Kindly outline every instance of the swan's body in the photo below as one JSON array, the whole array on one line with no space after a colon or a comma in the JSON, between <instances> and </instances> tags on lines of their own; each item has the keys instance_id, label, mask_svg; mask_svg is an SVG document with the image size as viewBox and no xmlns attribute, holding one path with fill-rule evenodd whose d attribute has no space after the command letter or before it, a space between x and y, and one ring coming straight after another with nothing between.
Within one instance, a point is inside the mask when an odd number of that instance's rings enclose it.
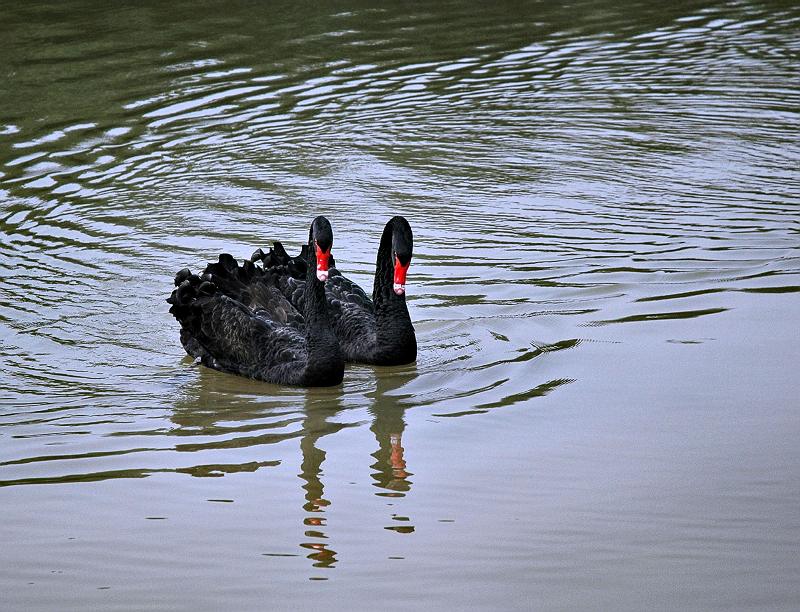
<instances>
[{"instance_id":1,"label":"swan's body","mask_svg":"<svg viewBox=\"0 0 800 612\"><path fill-rule=\"evenodd\" d=\"M210 265L201 278L184 269L176 277L176 288L168 300L172 305L170 311L181 324L181 341L188 354L201 360L204 365L219 370L274 383L301 386L327 386L342 383L344 362L328 315L323 278L328 274L318 270L320 246L326 258L333 240L330 225L324 217L317 217L310 231L301 309L297 309L284 296L279 287L281 276L270 270L260 270L251 264L239 267L230 255L221 255L219 263ZM226 291L226 281L235 277L240 282L248 281L252 287L250 291L237 297Z\"/></svg>"},{"instance_id":2,"label":"swan's body","mask_svg":"<svg viewBox=\"0 0 800 612\"><path fill-rule=\"evenodd\" d=\"M398 365L412 362L416 359L417 347L414 329L409 315L405 297L405 280L413 249L413 238L410 226L404 218L399 216L391 219L385 226L378 250L373 292L371 299L361 287L343 275L335 266L330 268L325 290L330 318L345 361L380 365ZM287 300L298 310L302 310L305 297L305 276L304 263L307 259L305 248L298 257L290 258L277 242L267 255L257 250L252 259L263 263L265 273L273 273L276 277L276 285Z\"/></svg>"}]
</instances>

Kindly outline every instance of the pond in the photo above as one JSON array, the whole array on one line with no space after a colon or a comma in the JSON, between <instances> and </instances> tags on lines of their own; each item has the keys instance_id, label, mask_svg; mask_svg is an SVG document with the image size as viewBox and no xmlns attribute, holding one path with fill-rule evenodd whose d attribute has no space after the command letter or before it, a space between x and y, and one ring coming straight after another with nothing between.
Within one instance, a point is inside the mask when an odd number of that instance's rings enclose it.
<instances>
[{"instance_id":1,"label":"pond","mask_svg":"<svg viewBox=\"0 0 800 612\"><path fill-rule=\"evenodd\" d=\"M111 4L88 1L16 3L3 8L0 111L0 484L3 600L14 610L383 609L794 610L800 598L800 381L800 307L800 9L794 2L556 3L537 2L329 3L172 1ZM185 356L165 299L180 268L199 270L223 251L241 259L279 239L295 253L318 213L331 219L337 267L370 291L381 228L393 214L407 217L415 234L406 294L420 349L416 364L396 367L347 366L342 386L309 390L270 385L206 369Z\"/></svg>"}]
</instances>

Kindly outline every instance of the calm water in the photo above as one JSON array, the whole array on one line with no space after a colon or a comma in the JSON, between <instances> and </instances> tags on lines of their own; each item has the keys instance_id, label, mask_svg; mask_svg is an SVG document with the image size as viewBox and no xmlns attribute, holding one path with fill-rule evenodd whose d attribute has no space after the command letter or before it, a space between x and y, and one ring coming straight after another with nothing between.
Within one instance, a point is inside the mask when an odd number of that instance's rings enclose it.
<instances>
[{"instance_id":1,"label":"calm water","mask_svg":"<svg viewBox=\"0 0 800 612\"><path fill-rule=\"evenodd\" d=\"M0 499L0 593L9 610L427 609L796 610L800 604L800 331L800 8L791 2L624 4L604 0L577 4L443 2L420 4L158 2L4 2L0 24ZM224 250L242 258L276 238L297 249L317 213L332 219L338 266L369 288L381 227L392 214L405 214L414 228L416 250L407 288L421 351L416 365L394 368L349 367L342 387L307 391L251 382L190 364L166 303L174 271L200 267Z\"/></svg>"}]
</instances>

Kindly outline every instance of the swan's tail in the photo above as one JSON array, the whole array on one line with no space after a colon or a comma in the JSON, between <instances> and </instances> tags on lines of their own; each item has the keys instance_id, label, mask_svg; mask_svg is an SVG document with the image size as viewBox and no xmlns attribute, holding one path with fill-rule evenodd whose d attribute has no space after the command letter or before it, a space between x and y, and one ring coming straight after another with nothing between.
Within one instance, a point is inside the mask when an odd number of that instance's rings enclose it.
<instances>
[{"instance_id":1,"label":"swan's tail","mask_svg":"<svg viewBox=\"0 0 800 612\"><path fill-rule=\"evenodd\" d=\"M219 255L218 262L208 264L200 279L214 283L221 293L247 305L251 300L252 285L257 282L261 274L252 261L245 261L241 267L231 255L224 253Z\"/></svg>"},{"instance_id":2,"label":"swan's tail","mask_svg":"<svg viewBox=\"0 0 800 612\"><path fill-rule=\"evenodd\" d=\"M268 370L276 363L298 361L302 355L293 351L298 332L272 318L262 318L244 305L224 294L216 284L207 278L211 275L198 276L185 269L176 276L175 282L177 286L167 300L171 305L170 311L181 324L180 339L187 353L193 357L199 358L204 365L218 370L264 380L273 380ZM274 381L287 382L292 379L277 377Z\"/></svg>"},{"instance_id":3,"label":"swan's tail","mask_svg":"<svg viewBox=\"0 0 800 612\"><path fill-rule=\"evenodd\" d=\"M286 266L278 267L277 260L289 260L284 251L275 253L271 252L264 257L277 263L266 268L257 267L252 260L245 260L240 266L232 256L225 254L219 255L219 261L208 265L199 280L213 283L219 293L239 303L256 315L278 322L302 327L302 318L285 296L282 285L295 281L286 273Z\"/></svg>"},{"instance_id":4,"label":"swan's tail","mask_svg":"<svg viewBox=\"0 0 800 612\"><path fill-rule=\"evenodd\" d=\"M227 254L220 254L218 262L208 264L201 276L194 275L187 269L178 273L175 282L178 287L168 301L174 305L177 299L179 304L188 302L184 297L191 297L192 291L199 292L201 287L211 295L223 296L237 303L246 309L254 316L278 323L289 325L299 330L303 330L304 324L302 310L298 310L286 296L284 289L291 295L291 289L282 286L288 283L299 284L288 275L278 273L275 268L262 269L246 259L240 266L233 257ZM188 348L189 354L196 354Z\"/></svg>"},{"instance_id":5,"label":"swan's tail","mask_svg":"<svg viewBox=\"0 0 800 612\"><path fill-rule=\"evenodd\" d=\"M211 281L201 279L187 268L177 273L175 280L176 287L166 301L171 304L170 312L181 325L181 332L180 337L182 345L190 356L203 359L207 358L206 352L202 344L198 339L202 321L201 301L206 300L217 292L217 288Z\"/></svg>"}]
</instances>

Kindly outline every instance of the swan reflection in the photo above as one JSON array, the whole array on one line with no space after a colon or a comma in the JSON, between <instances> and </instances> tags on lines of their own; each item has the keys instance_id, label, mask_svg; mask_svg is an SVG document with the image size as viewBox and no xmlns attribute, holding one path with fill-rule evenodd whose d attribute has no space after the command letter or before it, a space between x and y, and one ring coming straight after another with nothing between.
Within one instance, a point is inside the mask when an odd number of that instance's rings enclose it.
<instances>
[{"instance_id":1,"label":"swan reflection","mask_svg":"<svg viewBox=\"0 0 800 612\"><path fill-rule=\"evenodd\" d=\"M181 471L196 476L218 476L286 464L286 445L271 446L276 443L299 439L300 467L297 474L303 499L295 511L301 536L296 544L314 568L334 568L340 559L330 536L336 531L328 523L331 506L336 502L325 490L325 464L328 454L321 446L322 438L364 423L342 421L340 417L348 412L342 387L318 389L283 388L199 368L197 377L186 388L182 398L173 408L171 419L175 426L171 434L186 440L175 446L175 451L211 453L221 461ZM409 517L398 515L396 504L411 491L412 477L403 443L406 425L405 412L413 399L399 391L417 375L415 365L396 368L377 367L370 374L376 382L364 395L369 402L370 430L377 446L368 459L372 485L392 509L387 529L401 533L412 533L414 528ZM228 464L231 448L246 450L241 464ZM265 461L263 445L271 445L269 461Z\"/></svg>"},{"instance_id":2,"label":"swan reflection","mask_svg":"<svg viewBox=\"0 0 800 612\"><path fill-rule=\"evenodd\" d=\"M309 551L307 558L312 559L314 567L326 568L334 567L337 560L335 550L331 549L326 541L328 538L325 510L332 502L325 498L322 465L326 458L326 452L316 445L322 437L338 432L349 424L332 422L328 420L341 412L343 408L340 388L333 389L307 390L305 401L305 418L303 422L303 433L300 443L300 449L302 454L301 471L298 475L303 481L302 487L305 492L302 509L307 515L303 518L304 536L310 540L299 543L300 547Z\"/></svg>"},{"instance_id":3,"label":"swan reflection","mask_svg":"<svg viewBox=\"0 0 800 612\"><path fill-rule=\"evenodd\" d=\"M404 386L417 375L416 366L412 364L401 368L376 368L375 377L376 382L375 391L366 395L373 400L368 410L374 418L370 427L378 444L377 450L370 455L376 460L369 466L376 471L372 472L373 486L383 489L375 495L385 497L402 497L411 490L412 481L408 477L413 475L408 469L402 440L406 425L404 417L405 411L409 404L410 395L392 393Z\"/></svg>"},{"instance_id":4,"label":"swan reflection","mask_svg":"<svg viewBox=\"0 0 800 612\"><path fill-rule=\"evenodd\" d=\"M415 363L401 368L376 368L375 374L376 386L372 393L367 394L372 400L369 411L373 418L370 428L375 437L378 447L370 456L375 460L371 465L372 470L373 486L381 490L375 494L383 498L403 498L410 492L413 481L409 478L414 475L408 468L408 462L403 445L403 436L406 428L405 411L411 403L411 394L396 393L417 375ZM390 518L395 523L383 528L399 533L413 533L415 528L410 522L410 518L393 513Z\"/></svg>"}]
</instances>

